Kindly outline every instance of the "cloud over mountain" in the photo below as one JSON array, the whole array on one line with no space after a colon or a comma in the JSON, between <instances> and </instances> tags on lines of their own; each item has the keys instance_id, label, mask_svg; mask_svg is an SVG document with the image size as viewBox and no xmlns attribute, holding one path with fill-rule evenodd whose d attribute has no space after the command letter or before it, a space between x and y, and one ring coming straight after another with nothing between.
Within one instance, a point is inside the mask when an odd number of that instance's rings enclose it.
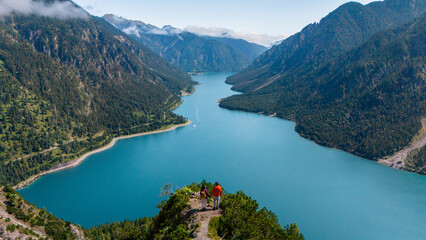
<instances>
[{"instance_id":1,"label":"cloud over mountain","mask_svg":"<svg viewBox=\"0 0 426 240\"><path fill-rule=\"evenodd\" d=\"M284 36L273 36L265 34L261 34L250 32L236 32L230 29L218 27L211 27L207 28L194 26L187 26L184 30L195 34L203 36L222 37L232 38L239 39L243 39L249 42L256 43L268 47L275 44L278 41L284 39Z\"/></svg>"},{"instance_id":2,"label":"cloud over mountain","mask_svg":"<svg viewBox=\"0 0 426 240\"><path fill-rule=\"evenodd\" d=\"M58 18L62 19L73 18L87 18L88 15L83 9L79 8L71 2L68 1L64 2L55 2L48 4L44 2L35 2L31 0L0 0L0 16L5 16L9 15L13 13L18 14L23 14L28 15L33 14L41 16Z\"/></svg>"},{"instance_id":3,"label":"cloud over mountain","mask_svg":"<svg viewBox=\"0 0 426 240\"><path fill-rule=\"evenodd\" d=\"M169 25L166 25L161 28L159 28L153 25L144 23L145 22L134 20L130 20L111 14L105 14L103 18L117 27L127 34L132 35L139 37L144 34L167 35L171 36L172 35L176 35L182 33L182 30L178 28L175 28Z\"/></svg>"}]
</instances>

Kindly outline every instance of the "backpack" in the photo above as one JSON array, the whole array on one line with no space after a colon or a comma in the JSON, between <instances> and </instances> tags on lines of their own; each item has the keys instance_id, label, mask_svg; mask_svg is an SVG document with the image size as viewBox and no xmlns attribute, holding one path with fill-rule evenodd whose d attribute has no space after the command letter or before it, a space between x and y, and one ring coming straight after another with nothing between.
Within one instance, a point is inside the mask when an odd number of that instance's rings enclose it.
<instances>
[{"instance_id":1,"label":"backpack","mask_svg":"<svg viewBox=\"0 0 426 240\"><path fill-rule=\"evenodd\" d=\"M205 191L204 190L200 192L200 197L201 199L205 199L207 196Z\"/></svg>"}]
</instances>

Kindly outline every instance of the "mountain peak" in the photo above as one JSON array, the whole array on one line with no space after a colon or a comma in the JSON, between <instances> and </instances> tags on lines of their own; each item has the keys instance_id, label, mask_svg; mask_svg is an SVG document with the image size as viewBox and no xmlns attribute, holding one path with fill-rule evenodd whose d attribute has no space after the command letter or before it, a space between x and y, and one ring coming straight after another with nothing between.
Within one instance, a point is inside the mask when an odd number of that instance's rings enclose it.
<instances>
[{"instance_id":1,"label":"mountain peak","mask_svg":"<svg viewBox=\"0 0 426 240\"><path fill-rule=\"evenodd\" d=\"M138 21L129 20L109 14L104 16L104 19L123 32L131 36L182 70L189 72L206 72L229 71L236 71L240 70L246 66L255 58L265 51L266 47L260 46L241 39L236 39L230 38L229 34L225 33L218 37L209 37L191 33L191 32L174 27L170 25L165 25L161 28Z\"/></svg>"},{"instance_id":2,"label":"mountain peak","mask_svg":"<svg viewBox=\"0 0 426 240\"><path fill-rule=\"evenodd\" d=\"M175 28L170 25L166 25L161 28L150 24L148 24L138 20L131 20L111 14L107 14L102 17L108 22L117 28L122 30L124 32L129 35L134 35L139 37L143 34L169 35L176 35L182 33L182 29Z\"/></svg>"}]
</instances>

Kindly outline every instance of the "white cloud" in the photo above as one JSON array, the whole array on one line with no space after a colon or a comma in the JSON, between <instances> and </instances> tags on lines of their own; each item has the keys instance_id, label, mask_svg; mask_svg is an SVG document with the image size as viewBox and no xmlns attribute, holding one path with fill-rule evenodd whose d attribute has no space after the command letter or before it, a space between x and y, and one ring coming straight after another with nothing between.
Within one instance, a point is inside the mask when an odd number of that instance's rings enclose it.
<instances>
[{"instance_id":1,"label":"white cloud","mask_svg":"<svg viewBox=\"0 0 426 240\"><path fill-rule=\"evenodd\" d=\"M49 4L42 2L35 2L31 0L0 0L0 16L5 16L9 15L13 13L20 14L33 14L41 16L51 17L63 19L72 18L86 18L89 16L85 11L80 8L76 7L73 3L68 1L64 2L56 2Z\"/></svg>"},{"instance_id":2,"label":"white cloud","mask_svg":"<svg viewBox=\"0 0 426 240\"><path fill-rule=\"evenodd\" d=\"M137 27L135 25L131 25L131 26L122 30L125 33L129 35L137 35L135 36L140 37L139 31Z\"/></svg>"},{"instance_id":3,"label":"white cloud","mask_svg":"<svg viewBox=\"0 0 426 240\"><path fill-rule=\"evenodd\" d=\"M243 39L249 42L251 42L265 46L269 47L279 41L285 38L281 35L279 36L273 36L265 34L261 34L250 32L236 32L232 30L224 28L216 27L212 27L208 28L193 26L188 26L183 30L199 35L204 36L221 37L225 37L237 39Z\"/></svg>"},{"instance_id":4,"label":"white cloud","mask_svg":"<svg viewBox=\"0 0 426 240\"><path fill-rule=\"evenodd\" d=\"M129 35L134 35L138 37L142 34L166 35L176 35L182 33L182 30L178 28L175 28L169 25L167 25L162 28L161 29L157 27L150 24L146 24L140 21L138 21L128 20L121 17L118 17L114 15L108 15L105 19L113 25L119 28L120 28L119 25L128 23L129 26L123 29L122 31Z\"/></svg>"},{"instance_id":5,"label":"white cloud","mask_svg":"<svg viewBox=\"0 0 426 240\"><path fill-rule=\"evenodd\" d=\"M155 34L172 35L176 35L182 33L182 30L178 28L173 27L169 25L166 25L164 26L160 29L157 30L161 30L157 33L152 33Z\"/></svg>"}]
</instances>

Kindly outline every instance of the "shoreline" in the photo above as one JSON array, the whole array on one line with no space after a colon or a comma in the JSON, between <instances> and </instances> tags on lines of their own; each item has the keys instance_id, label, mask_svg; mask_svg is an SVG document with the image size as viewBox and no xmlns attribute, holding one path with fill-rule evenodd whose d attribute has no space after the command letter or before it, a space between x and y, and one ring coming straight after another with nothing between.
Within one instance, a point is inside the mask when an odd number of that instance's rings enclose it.
<instances>
[{"instance_id":1,"label":"shoreline","mask_svg":"<svg viewBox=\"0 0 426 240\"><path fill-rule=\"evenodd\" d=\"M338 148L324 144L300 132L295 129L294 130L301 137L311 141L321 146L345 152L353 155L357 157L360 157L384 166L395 169L414 174L423 175L423 174L405 169L405 161L408 155L413 149L415 150L420 148L426 145L426 117L420 120L423 124L423 133L421 133L422 130L416 135L410 144L406 146L401 150L393 154L394 155L384 157L380 159L371 159L348 150ZM255 112L249 111L242 109L233 109L220 106L220 102L224 99L220 99L216 101L219 103L219 107L233 111L239 111L249 113L260 114L269 117L274 117L282 119L293 122L297 125L297 121L294 119L277 116L277 112L269 115L263 112ZM416 141L416 138L420 137L417 135L422 135L421 139ZM397 162L401 161L401 163ZM403 155L403 157L400 156Z\"/></svg>"},{"instance_id":2,"label":"shoreline","mask_svg":"<svg viewBox=\"0 0 426 240\"><path fill-rule=\"evenodd\" d=\"M30 185L41 177L45 175L59 171L64 170L75 167L79 165L88 157L94 154L101 152L110 148L114 146L117 141L119 140L148 135L161 133L175 130L175 129L189 125L193 122L189 120L185 123L179 124L171 126L165 129L160 130L156 130L148 132L139 133L128 135L121 136L113 138L109 144L100 148L88 152L77 158L67 162L58 164L51 169L37 174L29 178L13 187L16 191L24 188Z\"/></svg>"}]
</instances>

